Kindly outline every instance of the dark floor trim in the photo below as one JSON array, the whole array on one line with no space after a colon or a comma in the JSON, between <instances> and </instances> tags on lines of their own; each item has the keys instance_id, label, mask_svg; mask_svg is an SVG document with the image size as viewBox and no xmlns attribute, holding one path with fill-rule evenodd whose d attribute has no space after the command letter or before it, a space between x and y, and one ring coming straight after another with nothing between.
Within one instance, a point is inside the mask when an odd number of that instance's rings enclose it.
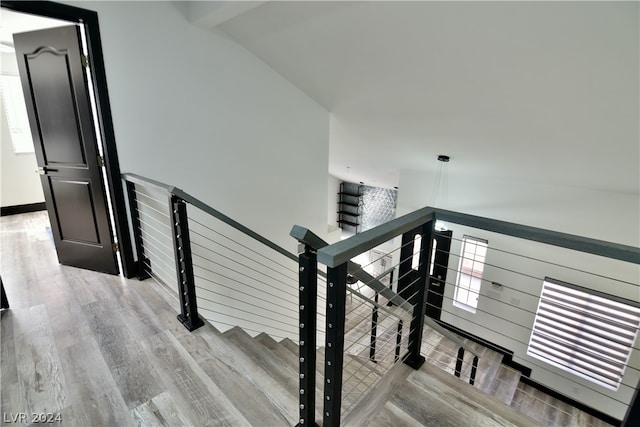
<instances>
[{"instance_id":1,"label":"dark floor trim","mask_svg":"<svg viewBox=\"0 0 640 427\"><path fill-rule=\"evenodd\" d=\"M35 203L19 205L10 206L2 207L0 209L0 216L5 216L26 213L41 211L46 210L45 202L38 202L40 203Z\"/></svg>"},{"instance_id":2,"label":"dark floor trim","mask_svg":"<svg viewBox=\"0 0 640 427\"><path fill-rule=\"evenodd\" d=\"M527 377L522 376L521 382L530 386L552 397L569 404L584 412L597 418L607 423L617 427L621 426L621 421L607 414L601 412L580 402L576 401L569 397L543 385Z\"/></svg>"}]
</instances>

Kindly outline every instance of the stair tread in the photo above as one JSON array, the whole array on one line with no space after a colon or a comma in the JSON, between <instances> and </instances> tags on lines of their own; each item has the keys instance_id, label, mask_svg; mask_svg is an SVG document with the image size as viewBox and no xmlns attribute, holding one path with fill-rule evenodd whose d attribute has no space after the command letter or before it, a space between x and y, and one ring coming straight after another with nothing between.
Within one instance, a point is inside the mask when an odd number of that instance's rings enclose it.
<instances>
[{"instance_id":1,"label":"stair tread","mask_svg":"<svg viewBox=\"0 0 640 427\"><path fill-rule=\"evenodd\" d=\"M229 388L230 398L238 407L245 408L247 400L256 403L245 409L248 417L252 417L251 421L255 420L255 425L268 424L267 420L276 417L273 421L275 425L282 425L283 421L288 425L295 424L298 418L298 401L287 387L273 378L273 376L230 341L226 332L222 334L211 329L207 325L190 334L186 334L187 337L199 337L208 345L208 358L200 358L200 363L209 376L215 375L224 386L224 390ZM241 378L234 388L234 382L225 380L225 374ZM270 416L262 415L262 408L271 408L275 415ZM243 391L237 389L243 389L249 396L243 396Z\"/></svg>"}]
</instances>

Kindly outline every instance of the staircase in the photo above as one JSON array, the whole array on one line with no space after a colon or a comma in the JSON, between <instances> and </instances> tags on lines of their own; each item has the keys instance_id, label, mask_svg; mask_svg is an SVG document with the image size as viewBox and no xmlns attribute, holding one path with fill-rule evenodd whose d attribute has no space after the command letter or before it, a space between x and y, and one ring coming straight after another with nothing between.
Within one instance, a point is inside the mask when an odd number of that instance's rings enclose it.
<instances>
[{"instance_id":1,"label":"staircase","mask_svg":"<svg viewBox=\"0 0 640 427\"><path fill-rule=\"evenodd\" d=\"M205 326L191 332L176 329L172 331L178 341L188 351L181 354L182 362L172 361L177 369L184 363L205 377L208 390L215 398L217 407L206 409L218 417L210 421L210 425L233 425L292 426L298 423L298 345L288 338L278 342L265 333L253 337L236 326L222 333L206 322ZM479 388L470 385L430 363L426 363L417 372L404 365L397 366L386 381L363 398L359 393L344 395L345 402L355 398L352 414L344 418L344 425L380 426L417 425L459 426L464 425L536 425L535 423L501 402L483 393ZM345 359L345 378L351 378L343 384L346 391L354 385L368 387L380 378L379 367L364 357L346 354ZM171 414L164 414L159 403L157 408L137 415L152 423L164 419L181 420L189 425L190 415L179 413L178 406L172 407ZM316 423L321 424L322 390L316 389ZM456 362L453 355L446 364L443 357L431 361L446 366ZM163 358L162 346L158 344L155 350L159 358ZM318 359L324 360L324 348L319 348ZM322 385L321 372L317 371L317 384Z\"/></svg>"}]
</instances>

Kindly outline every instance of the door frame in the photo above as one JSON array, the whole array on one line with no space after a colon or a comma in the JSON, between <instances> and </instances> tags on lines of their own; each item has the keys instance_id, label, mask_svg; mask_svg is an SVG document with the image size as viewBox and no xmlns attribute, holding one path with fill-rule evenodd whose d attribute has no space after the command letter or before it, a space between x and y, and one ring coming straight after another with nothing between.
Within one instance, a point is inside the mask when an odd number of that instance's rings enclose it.
<instances>
[{"instance_id":1,"label":"door frame","mask_svg":"<svg viewBox=\"0 0 640 427\"><path fill-rule=\"evenodd\" d=\"M122 274L128 278L136 276L138 267L133 256L125 197L122 182L108 92L97 12L73 6L47 1L24 1L2 0L1 7L17 12L58 19L83 25L87 40L88 55L92 77L98 121L96 125L100 132L108 186L115 223L114 225L122 262Z\"/></svg>"}]
</instances>

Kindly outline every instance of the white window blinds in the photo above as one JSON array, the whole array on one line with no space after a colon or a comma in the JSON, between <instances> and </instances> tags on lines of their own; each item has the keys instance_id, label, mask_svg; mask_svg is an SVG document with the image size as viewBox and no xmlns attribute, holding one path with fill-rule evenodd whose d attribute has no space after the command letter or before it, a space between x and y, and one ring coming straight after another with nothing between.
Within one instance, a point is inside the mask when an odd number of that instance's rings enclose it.
<instances>
[{"instance_id":1,"label":"white window blinds","mask_svg":"<svg viewBox=\"0 0 640 427\"><path fill-rule=\"evenodd\" d=\"M640 322L640 309L637 304L633 305L601 295L577 286L546 278L543 287L528 349L528 354L610 389L617 390L619 386L635 342Z\"/></svg>"}]
</instances>

